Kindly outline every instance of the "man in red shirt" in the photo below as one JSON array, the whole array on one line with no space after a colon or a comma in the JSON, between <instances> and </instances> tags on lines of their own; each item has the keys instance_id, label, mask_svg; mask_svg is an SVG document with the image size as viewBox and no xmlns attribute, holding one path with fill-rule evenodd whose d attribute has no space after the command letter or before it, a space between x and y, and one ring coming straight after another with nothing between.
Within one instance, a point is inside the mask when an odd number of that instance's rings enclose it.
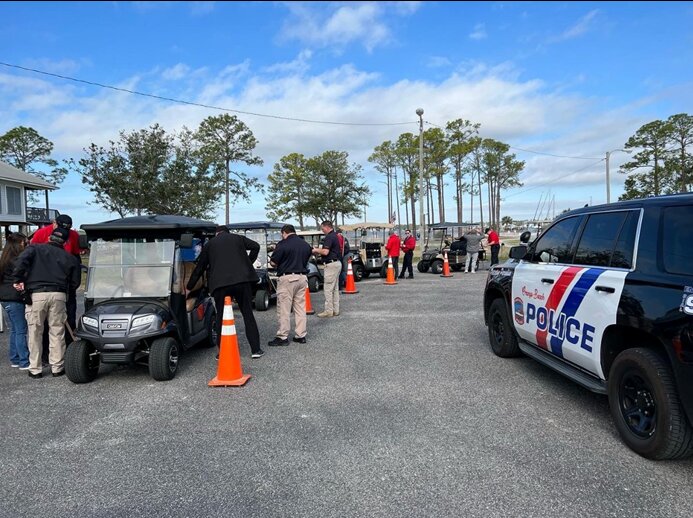
<instances>
[{"instance_id":1,"label":"man in red shirt","mask_svg":"<svg viewBox=\"0 0 693 518\"><path fill-rule=\"evenodd\" d=\"M487 240L490 247L491 253L491 258L490 265L499 264L499 257L500 243L498 234L491 228L486 228L485 233L487 236Z\"/></svg>"},{"instance_id":2,"label":"man in red shirt","mask_svg":"<svg viewBox=\"0 0 693 518\"><path fill-rule=\"evenodd\" d=\"M33 235L31 240L31 244L44 244L49 243L50 237L54 229L59 226L68 230L69 235L63 246L67 252L77 257L81 265L79 241L79 233L72 229L73 222L71 217L66 214L59 214L51 225L47 225L37 230ZM68 290L66 307L68 324L74 331L76 323L76 291Z\"/></svg>"},{"instance_id":3,"label":"man in red shirt","mask_svg":"<svg viewBox=\"0 0 693 518\"><path fill-rule=\"evenodd\" d=\"M387 243L385 247L389 258L392 264L395 271L395 277L397 277L399 273L398 266L398 262L401 246L400 238L399 237L394 229L390 230L390 236Z\"/></svg>"},{"instance_id":4,"label":"man in red shirt","mask_svg":"<svg viewBox=\"0 0 693 518\"><path fill-rule=\"evenodd\" d=\"M407 278L413 278L413 253L416 246L416 240L408 228L405 231L405 238L402 247L404 251L403 268L401 273L399 276L400 279L404 278L406 272L408 269L409 274Z\"/></svg>"}]
</instances>

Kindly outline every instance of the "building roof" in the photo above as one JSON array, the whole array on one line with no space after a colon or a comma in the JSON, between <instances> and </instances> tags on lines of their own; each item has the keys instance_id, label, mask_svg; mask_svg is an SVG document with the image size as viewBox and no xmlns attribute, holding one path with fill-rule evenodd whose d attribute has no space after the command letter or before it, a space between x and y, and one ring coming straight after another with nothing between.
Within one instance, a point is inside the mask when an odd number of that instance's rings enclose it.
<instances>
[{"instance_id":1,"label":"building roof","mask_svg":"<svg viewBox=\"0 0 693 518\"><path fill-rule=\"evenodd\" d=\"M0 180L6 180L22 184L26 189L41 190L54 190L58 188L51 183L47 182L36 176L25 172L5 162L0 161Z\"/></svg>"}]
</instances>

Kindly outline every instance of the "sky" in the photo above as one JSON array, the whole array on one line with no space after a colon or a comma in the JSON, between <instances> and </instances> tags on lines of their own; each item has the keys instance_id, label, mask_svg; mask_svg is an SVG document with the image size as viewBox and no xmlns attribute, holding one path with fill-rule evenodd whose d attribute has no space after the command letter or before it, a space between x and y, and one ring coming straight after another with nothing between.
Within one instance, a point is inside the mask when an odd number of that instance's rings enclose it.
<instances>
[{"instance_id":1,"label":"sky","mask_svg":"<svg viewBox=\"0 0 693 518\"><path fill-rule=\"evenodd\" d=\"M311 157L329 150L348 151L350 162L362 165L364 178L373 192L366 215L371 222L387 219L386 181L366 160L376 146L405 132L418 133L417 108L423 108L426 129L460 118L481 124L480 136L504 141L526 166L520 176L523 186L504 191L500 215L521 219L534 217L542 200L554 200L555 211L606 202L605 153L610 151L612 201L622 193L625 176L616 170L629 156L619 151L642 124L678 113L693 113L693 2L1 2L0 7L0 62L139 92L238 111L296 119L349 123L320 124L237 113L259 140L256 152L265 165L240 168L264 182L279 158L295 151ZM123 131L137 130L159 122L168 132L197 127L204 118L222 111L144 97L0 65L0 134L20 125L32 127L55 143L55 159L80 158L91 143L106 145ZM72 216L77 225L116 218L96 205L77 173L72 173L51 197L51 206ZM264 196L255 194L250 203L240 200L230 209L232 222L266 219ZM446 198L446 219L456 221L452 182L449 177ZM468 198L464 200L466 221L470 219ZM221 202L215 219L224 219Z\"/></svg>"}]
</instances>

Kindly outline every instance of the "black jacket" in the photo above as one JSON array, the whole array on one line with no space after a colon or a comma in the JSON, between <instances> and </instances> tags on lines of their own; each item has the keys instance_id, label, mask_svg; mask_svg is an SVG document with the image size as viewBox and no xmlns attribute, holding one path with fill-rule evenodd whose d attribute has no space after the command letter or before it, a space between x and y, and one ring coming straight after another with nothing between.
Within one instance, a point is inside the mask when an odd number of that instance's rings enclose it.
<instances>
[{"instance_id":1,"label":"black jacket","mask_svg":"<svg viewBox=\"0 0 693 518\"><path fill-rule=\"evenodd\" d=\"M80 264L76 257L64 250L62 246L53 243L30 245L18 257L13 274L19 282L24 282L25 289L31 293L38 292L60 292L67 293L69 289L75 290L79 287L81 280Z\"/></svg>"},{"instance_id":2,"label":"black jacket","mask_svg":"<svg viewBox=\"0 0 693 518\"><path fill-rule=\"evenodd\" d=\"M258 256L261 246L256 242L238 234L222 232L208 242L203 248L195 268L187 285L189 290L194 287L203 273L208 270L207 278L208 288L213 293L217 288L248 282L254 283L258 281L258 276L253 265Z\"/></svg>"},{"instance_id":3,"label":"black jacket","mask_svg":"<svg viewBox=\"0 0 693 518\"><path fill-rule=\"evenodd\" d=\"M7 302L19 302L23 303L24 301L20 293L13 286L14 283L19 282L13 274L18 258L16 258L10 262L9 262L2 274L2 278L0 282L0 301Z\"/></svg>"}]
</instances>

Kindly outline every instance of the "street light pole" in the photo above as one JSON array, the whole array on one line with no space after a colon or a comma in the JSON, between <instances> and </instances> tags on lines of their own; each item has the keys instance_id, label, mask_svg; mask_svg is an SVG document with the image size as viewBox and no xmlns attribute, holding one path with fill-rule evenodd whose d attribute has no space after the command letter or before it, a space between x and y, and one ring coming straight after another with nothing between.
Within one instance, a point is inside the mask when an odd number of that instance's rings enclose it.
<instances>
[{"instance_id":1,"label":"street light pole","mask_svg":"<svg viewBox=\"0 0 693 518\"><path fill-rule=\"evenodd\" d=\"M611 153L615 152L620 151L627 153L631 152L630 150L622 149L617 149L606 152L605 160L606 168L606 201L608 205L610 202L610 159Z\"/></svg>"},{"instance_id":2,"label":"street light pole","mask_svg":"<svg viewBox=\"0 0 693 518\"><path fill-rule=\"evenodd\" d=\"M423 121L422 117L424 112L423 108L417 108L416 113L419 117L420 122L419 133L419 208L421 236L420 240L422 244L421 247L422 253L424 249L425 235L425 220L423 208L424 207L423 200L424 192L423 185L424 187L423 176Z\"/></svg>"}]
</instances>

